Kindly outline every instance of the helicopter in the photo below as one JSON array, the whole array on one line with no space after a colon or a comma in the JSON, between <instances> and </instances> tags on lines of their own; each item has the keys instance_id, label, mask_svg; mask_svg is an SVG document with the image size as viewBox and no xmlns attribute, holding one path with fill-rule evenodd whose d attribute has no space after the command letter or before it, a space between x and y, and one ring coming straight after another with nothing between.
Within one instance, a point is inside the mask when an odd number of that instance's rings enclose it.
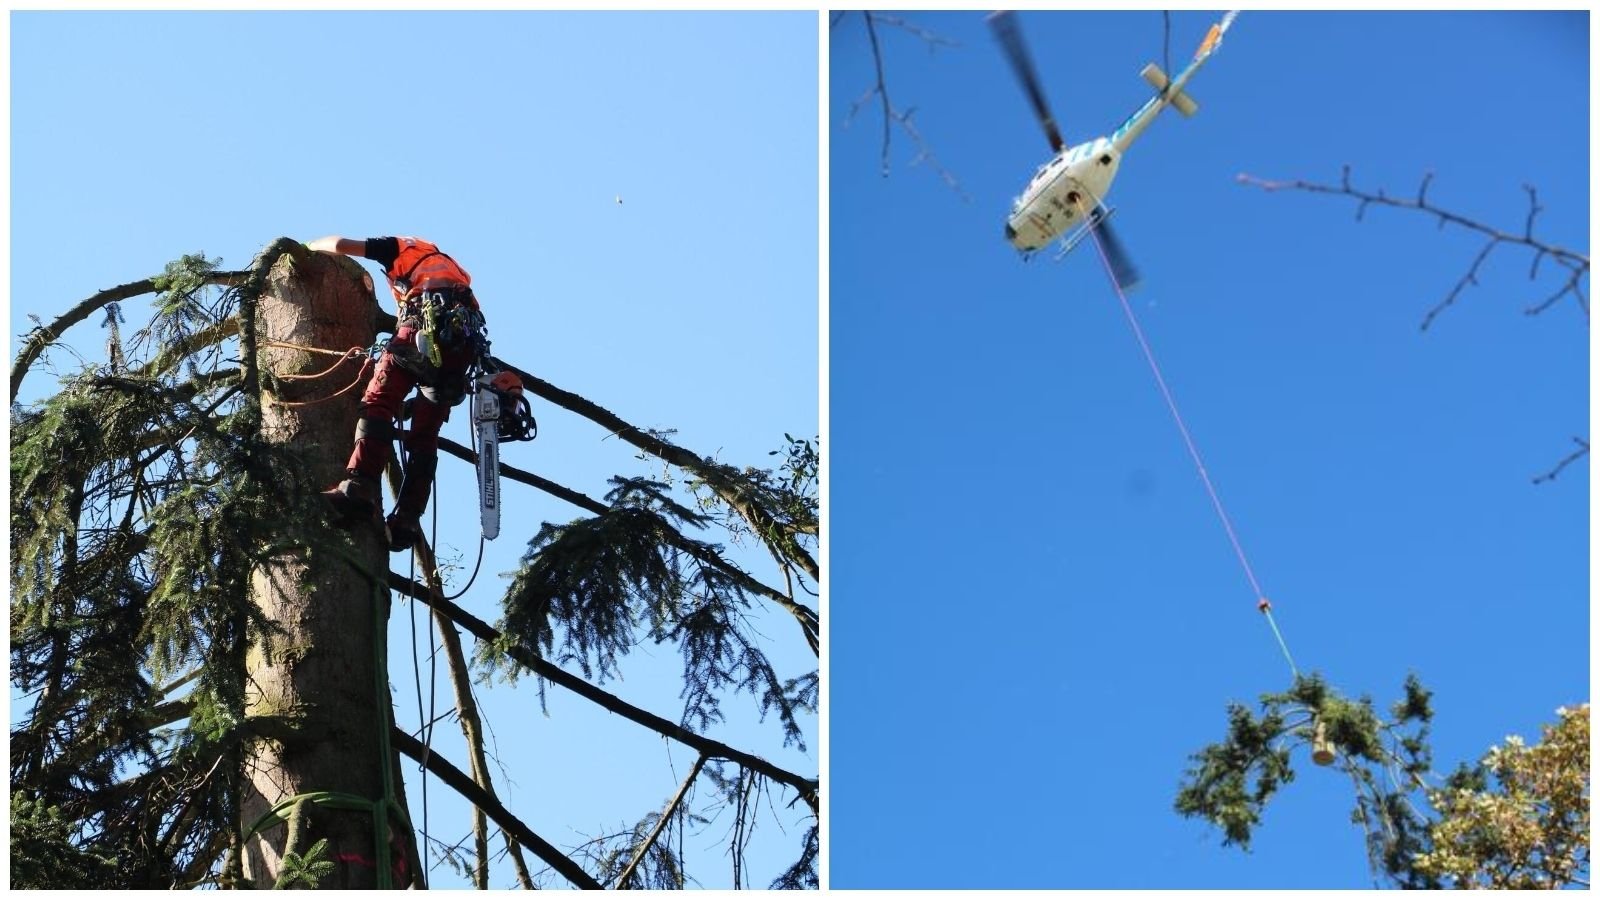
<instances>
[{"instance_id":1,"label":"helicopter","mask_svg":"<svg viewBox=\"0 0 1600 900\"><path fill-rule=\"evenodd\" d=\"M1199 105L1184 91L1189 81L1221 44L1222 37L1237 15L1237 10L1226 13L1220 22L1212 25L1188 66L1173 80L1155 63L1146 64L1140 74L1157 92L1110 134L1068 148L1045 100L1039 80L1013 12L1003 11L990 14L988 21L1029 98L1055 156L1041 166L1013 206L1005 226L1005 239L1027 258L1065 233L1057 259L1067 254L1093 230L1097 230L1115 281L1126 290L1138 282L1139 275L1108 222L1113 212L1103 202L1126 151L1166 106L1172 106L1186 117L1196 114Z\"/></svg>"}]
</instances>

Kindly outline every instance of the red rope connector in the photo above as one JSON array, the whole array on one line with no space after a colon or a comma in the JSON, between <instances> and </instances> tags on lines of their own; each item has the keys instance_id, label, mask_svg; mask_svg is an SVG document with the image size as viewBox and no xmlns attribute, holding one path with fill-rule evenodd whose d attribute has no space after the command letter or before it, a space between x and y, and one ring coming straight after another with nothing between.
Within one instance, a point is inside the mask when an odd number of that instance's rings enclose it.
<instances>
[{"instance_id":1,"label":"red rope connector","mask_svg":"<svg viewBox=\"0 0 1600 900\"><path fill-rule=\"evenodd\" d=\"M1266 597L1262 596L1259 600L1257 605L1258 611L1262 612L1263 614L1270 613L1272 607L1270 602Z\"/></svg>"}]
</instances>

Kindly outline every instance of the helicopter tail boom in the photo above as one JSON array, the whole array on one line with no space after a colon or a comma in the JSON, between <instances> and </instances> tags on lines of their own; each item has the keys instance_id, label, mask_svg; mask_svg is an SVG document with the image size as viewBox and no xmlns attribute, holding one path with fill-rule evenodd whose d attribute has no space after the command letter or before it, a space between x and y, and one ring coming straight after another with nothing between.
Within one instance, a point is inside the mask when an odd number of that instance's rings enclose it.
<instances>
[{"instance_id":1,"label":"helicopter tail boom","mask_svg":"<svg viewBox=\"0 0 1600 900\"><path fill-rule=\"evenodd\" d=\"M1171 82L1159 66L1152 62L1146 65L1140 73L1144 80L1158 91L1165 91ZM1198 110L1198 105L1189 94L1180 90L1168 95L1168 100L1175 109L1186 117L1193 116Z\"/></svg>"},{"instance_id":2,"label":"helicopter tail boom","mask_svg":"<svg viewBox=\"0 0 1600 900\"><path fill-rule=\"evenodd\" d=\"M1152 97L1120 126L1111 137L1112 144L1119 153L1125 152L1162 109L1170 105L1187 117L1198 111L1198 105L1185 91L1187 84L1221 45L1222 38L1237 16L1237 11L1230 11L1216 24L1211 27L1189 64L1174 77L1169 78L1156 64L1148 64L1141 72L1142 77L1157 90L1157 94Z\"/></svg>"}]
</instances>

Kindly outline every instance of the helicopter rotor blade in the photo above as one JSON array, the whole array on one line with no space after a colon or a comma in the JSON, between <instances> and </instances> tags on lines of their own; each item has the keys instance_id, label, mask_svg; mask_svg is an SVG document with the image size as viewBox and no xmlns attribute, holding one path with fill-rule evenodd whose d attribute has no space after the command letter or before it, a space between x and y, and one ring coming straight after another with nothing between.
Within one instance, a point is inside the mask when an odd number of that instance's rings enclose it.
<instances>
[{"instance_id":1,"label":"helicopter rotor blade","mask_svg":"<svg viewBox=\"0 0 1600 900\"><path fill-rule=\"evenodd\" d=\"M1141 276L1126 250L1125 246L1111 225L1107 209L1103 205L1096 208L1092 224L1099 237L1113 278L1124 292L1131 290L1140 283Z\"/></svg>"},{"instance_id":2,"label":"helicopter rotor blade","mask_svg":"<svg viewBox=\"0 0 1600 900\"><path fill-rule=\"evenodd\" d=\"M1044 97L1037 73L1013 12L1009 11L997 11L988 16L988 21L1016 75L1023 85L1053 151L1059 153L1064 146L1064 141Z\"/></svg>"}]
</instances>

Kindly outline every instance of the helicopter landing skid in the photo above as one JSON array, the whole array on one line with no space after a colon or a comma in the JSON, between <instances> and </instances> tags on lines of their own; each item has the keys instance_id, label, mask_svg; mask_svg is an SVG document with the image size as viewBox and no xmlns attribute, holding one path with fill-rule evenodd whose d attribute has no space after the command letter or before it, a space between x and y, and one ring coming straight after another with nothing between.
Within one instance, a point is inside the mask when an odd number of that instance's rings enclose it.
<instances>
[{"instance_id":1,"label":"helicopter landing skid","mask_svg":"<svg viewBox=\"0 0 1600 900\"><path fill-rule=\"evenodd\" d=\"M1054 260L1059 261L1067 255L1079 245L1092 229L1109 219L1116 209L1101 205L1097 205L1091 212L1085 222L1062 240L1062 247L1055 253Z\"/></svg>"}]
</instances>

